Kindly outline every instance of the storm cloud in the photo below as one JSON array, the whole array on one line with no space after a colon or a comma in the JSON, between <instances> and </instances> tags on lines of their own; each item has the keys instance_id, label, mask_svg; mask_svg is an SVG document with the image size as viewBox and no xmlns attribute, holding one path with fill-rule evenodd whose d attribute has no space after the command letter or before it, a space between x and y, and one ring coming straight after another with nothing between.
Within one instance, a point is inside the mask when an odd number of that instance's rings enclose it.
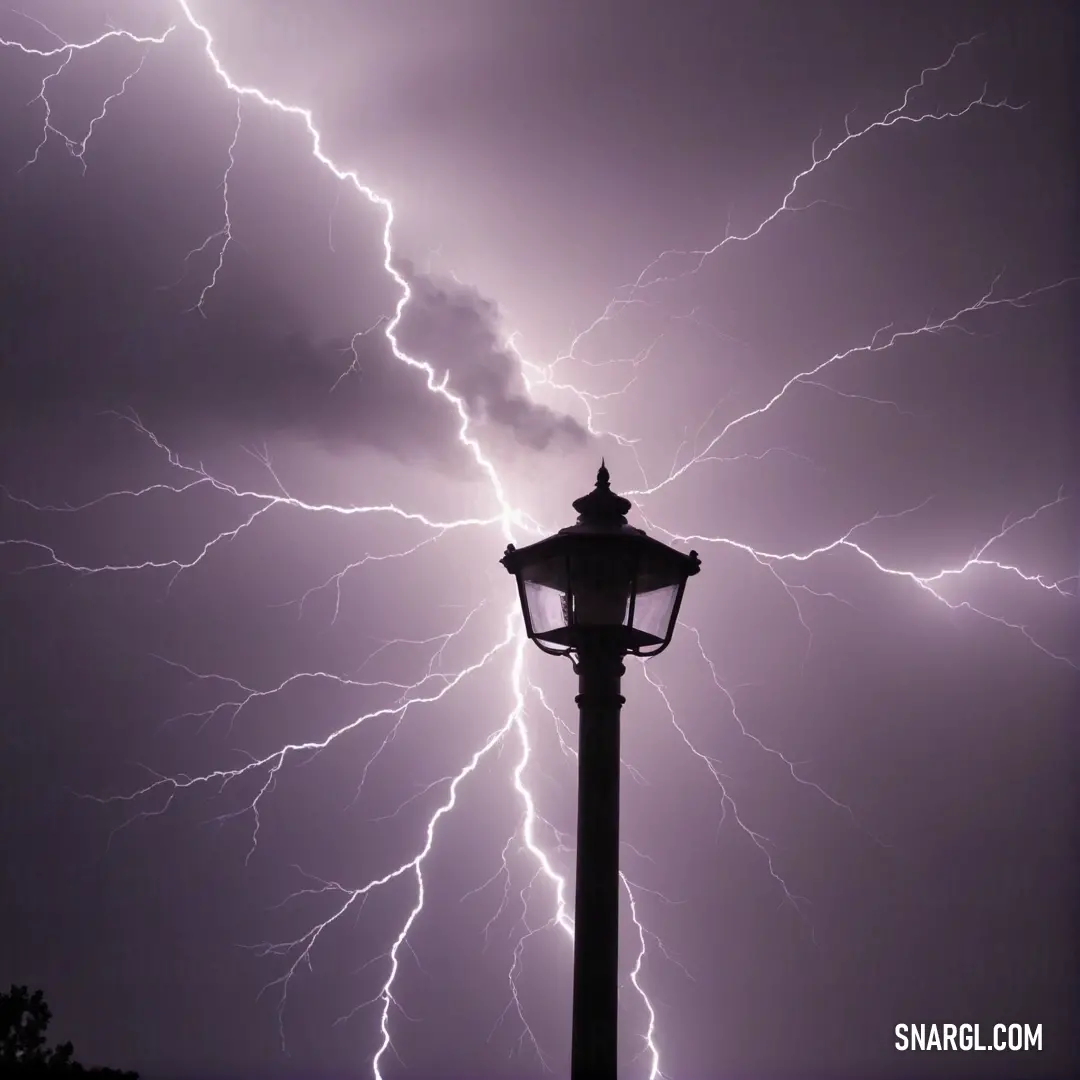
<instances>
[{"instance_id":1,"label":"storm cloud","mask_svg":"<svg viewBox=\"0 0 1080 1080\"><path fill-rule=\"evenodd\" d=\"M208 295L206 318L190 305L191 286L161 287L171 269L139 243L137 220L129 226L132 236L116 236L117 218L110 219L111 243L97 247L90 228L58 220L55 212L48 219L8 218L0 228L5 251L0 312L0 411L5 427L56 426L95 410L134 410L151 426L172 432L219 430L231 439L288 436L340 451L362 445L455 471L463 463L453 452L460 421L454 408L429 390L427 374L394 356L384 333L385 320L352 338L321 334L315 320L240 248L229 252L239 269ZM463 399L478 426L535 452L580 445L589 436L579 423L529 399L517 362L502 343L497 306L471 289L405 269L413 294L400 328L401 344L420 358L431 357L435 376Z\"/></svg>"},{"instance_id":2,"label":"storm cloud","mask_svg":"<svg viewBox=\"0 0 1080 1080\"><path fill-rule=\"evenodd\" d=\"M498 313L496 305L465 285L421 275L413 281L412 297L400 336L405 347L418 356L438 356L440 365L450 374L449 387L464 399L472 415L512 431L520 443L535 450L545 450L554 443L581 445L589 436L585 428L572 417L562 415L528 398L517 361L497 337Z\"/></svg>"}]
</instances>

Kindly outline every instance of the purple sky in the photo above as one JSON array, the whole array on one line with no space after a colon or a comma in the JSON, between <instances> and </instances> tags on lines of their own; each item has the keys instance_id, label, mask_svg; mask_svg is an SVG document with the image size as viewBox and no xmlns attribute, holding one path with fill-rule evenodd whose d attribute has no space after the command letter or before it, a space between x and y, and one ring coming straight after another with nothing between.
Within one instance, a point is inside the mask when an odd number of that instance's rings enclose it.
<instances>
[{"instance_id":1,"label":"purple sky","mask_svg":"<svg viewBox=\"0 0 1080 1080\"><path fill-rule=\"evenodd\" d=\"M567 524L602 456L652 534L703 555L671 649L624 681L622 1077L1054 1077L1074 1074L1075 1028L1078 594L1075 170L1074 22L1064 3L695 2L468 0L150 3L52 0L0 15L0 801L0 982L40 985L82 1061L139 1069L145 1077L536 1076L568 1073L571 945L555 882L572 898L576 723L570 667L526 645L501 550ZM1042 1053L897 1053L893 1026L902 1023L1042 1024ZM391 268L382 244L392 202Z\"/></svg>"}]
</instances>

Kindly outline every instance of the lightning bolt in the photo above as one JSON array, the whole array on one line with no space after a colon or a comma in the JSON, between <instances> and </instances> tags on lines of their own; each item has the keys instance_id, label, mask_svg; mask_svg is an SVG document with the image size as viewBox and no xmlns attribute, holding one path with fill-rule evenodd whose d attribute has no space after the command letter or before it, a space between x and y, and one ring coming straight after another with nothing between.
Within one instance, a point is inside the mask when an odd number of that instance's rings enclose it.
<instances>
[{"instance_id":1,"label":"lightning bolt","mask_svg":"<svg viewBox=\"0 0 1080 1080\"><path fill-rule=\"evenodd\" d=\"M226 715L230 726L260 702L305 682L331 683L347 691L386 692L391 698L321 738L285 744L241 764L196 775L158 775L134 791L95 801L128 804L133 811L123 824L164 813L178 796L197 789L219 793L251 784L255 792L241 809L214 819L251 818L250 858L259 846L260 809L287 763L303 764L361 728L388 722L388 731L361 770L357 798L371 769L409 716L437 705L482 670L508 657L507 709L455 772L435 780L401 805L439 790L439 800L411 857L378 876L352 883L320 877L298 867L305 884L281 903L312 895L331 898L331 913L293 940L251 946L258 955L275 957L285 966L265 990L276 992L279 1032L285 1049L285 1011L293 978L313 962L313 951L350 915L357 916L370 896L394 882L410 881L413 899L384 955L385 976L377 993L338 1018L344 1024L369 1004L377 1006L379 1035L370 1059L372 1074L381 1080L392 1052L395 1010L407 1016L398 987L402 958L410 951L409 936L428 900L425 870L444 819L455 811L462 788L508 745L517 751L506 776L521 809L493 876L472 893L502 882L502 898L484 930L485 942L498 919L517 906L507 1006L497 1025L512 1013L545 1069L552 1066L529 1022L519 990L526 946L551 930L573 939L573 919L558 856L567 852L567 837L541 813L527 778L536 763L529 705L535 701L553 724L560 750L574 760L573 734L526 671L526 641L514 606L506 612L501 635L457 669L445 666L445 649L462 637L480 609L475 607L456 627L432 638L384 640L353 675L318 670L297 672L264 688L160 658L199 684L226 691L229 696L204 710L176 716L209 724ZM400 520L420 537L399 550L365 555L295 598L298 611L315 592L331 588L338 617L343 579L370 562L405 558L457 531L499 529L504 540L517 543L548 531L510 499L498 469L475 435L466 402L430 361L408 354L397 335L413 292L393 249L394 209L390 200L326 154L312 111L237 81L222 62L211 29L184 0L174 0L177 21L157 36L111 28L85 42L69 42L33 19L53 44L41 48L0 37L0 46L49 66L30 104L42 108L42 136L23 168L37 166L50 139L58 139L85 173L92 134L156 49L175 37L196 42L224 91L236 100L236 119L222 177L222 221L183 261L185 275L206 251L214 260L193 309L202 315L227 259L232 233L229 181L242 144L244 109L262 108L300 125L314 159L343 186L382 213L382 266L399 293L392 315L352 339L379 328L398 362L411 369L458 418L457 438L487 482L492 507L488 515L446 521L397 504L345 506L307 502L285 489L267 453L255 454L271 479L270 491L237 486L182 458L135 414L114 414L160 453L173 481L111 492L77 505L36 502L5 490L6 498L38 513L74 514L113 502L210 490L236 501L239 521L190 551L129 563L86 563L31 537L0 540L28 556L21 572L55 569L80 574L162 571L171 584L269 517L289 513ZM718 446L734 430L762 418L782 400L808 387L840 395L821 378L830 368L871 359L905 340L968 330L969 322L991 308L1023 308L1075 279L999 296L1000 275L983 295L943 319L904 329L884 328L870 339L808 366L696 449L717 408L680 445L668 474L651 482L636 452L642 437L597 427L602 401L620 397L647 368L662 334L632 356L593 361L578 356L587 338L631 309L660 303L651 297L656 287L690 278L729 247L754 240L783 215L808 210L821 201L796 202L806 180L843 156L847 147L898 126L960 122L976 110L1018 112L1023 106L981 95L953 110L917 111L912 101L932 77L946 69L975 39L958 43L942 63L924 69L891 110L857 130L846 116L844 136L824 151L814 139L809 164L795 175L778 205L751 229L695 251L664 251L615 292L606 307L548 364L526 358L515 334L509 340L531 393L543 386L578 400L592 435L613 440L633 455L644 482L629 494L648 526L674 542L723 545L747 558L782 588L811 645L812 635L801 602L805 595L848 601L793 580L791 569L833 553L857 557L885 576L902 579L947 607L998 623L1055 660L1076 666L1074 659L1041 642L1025 624L992 611L951 589L979 571L1009 578L1054 597L1075 593L1077 578L1053 579L995 555L1007 535L1063 504L1062 492L992 533L961 563L921 573L877 554L864 536L878 522L919 512L918 506L877 513L826 544L800 551L765 552L737 539L664 527L649 516L648 499L708 462L723 463L755 455L722 456ZM49 90L84 53L115 48L134 49L138 59L80 136L65 133L54 117ZM644 678L661 700L677 741L719 786L720 823L731 822L755 845L783 899L802 914L801 901L784 880L766 838L744 819L724 782L718 758L692 741L660 678L643 666ZM678 964L641 918L642 896L656 893L622 876L628 915L640 945L627 979L640 1004L640 1038L650 1080L663 1077L655 1007L646 990L652 941L661 955ZM739 735L784 764L793 779L850 815L850 808L801 775L796 763L752 733L738 713L734 689L725 685L695 626L685 625ZM363 669L390 649L430 649L425 671L415 682L359 678ZM589 391L558 372L573 361L592 369L620 364L631 373L620 390ZM520 852L531 862L531 873L514 897L515 859ZM538 890L547 914L537 922L530 913ZM705 325L694 308L669 317ZM645 779L628 761L623 764L638 781ZM780 446L765 453L792 453Z\"/></svg>"}]
</instances>

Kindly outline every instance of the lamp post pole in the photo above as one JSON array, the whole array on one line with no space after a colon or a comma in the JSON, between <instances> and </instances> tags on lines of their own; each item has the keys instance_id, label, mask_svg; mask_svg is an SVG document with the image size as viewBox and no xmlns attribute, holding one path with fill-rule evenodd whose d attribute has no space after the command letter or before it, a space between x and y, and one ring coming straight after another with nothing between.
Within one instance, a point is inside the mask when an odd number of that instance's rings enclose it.
<instances>
[{"instance_id":1,"label":"lamp post pole","mask_svg":"<svg viewBox=\"0 0 1080 1080\"><path fill-rule=\"evenodd\" d=\"M571 1057L571 1080L616 1080L618 1051L619 937L619 812L621 681L625 654L646 658L660 654L671 643L687 579L701 570L697 552L680 553L627 523L631 501L611 491L609 474L602 460L594 490L573 502L577 523L522 549L509 544L500 562L516 578L527 635L544 653L572 658L578 679L578 796Z\"/></svg>"},{"instance_id":2,"label":"lamp post pole","mask_svg":"<svg viewBox=\"0 0 1080 1080\"><path fill-rule=\"evenodd\" d=\"M616 1080L618 1010L620 713L625 700L620 691L624 668L618 644L598 638L581 649L575 667L579 687L578 790L571 1068L571 1080Z\"/></svg>"}]
</instances>

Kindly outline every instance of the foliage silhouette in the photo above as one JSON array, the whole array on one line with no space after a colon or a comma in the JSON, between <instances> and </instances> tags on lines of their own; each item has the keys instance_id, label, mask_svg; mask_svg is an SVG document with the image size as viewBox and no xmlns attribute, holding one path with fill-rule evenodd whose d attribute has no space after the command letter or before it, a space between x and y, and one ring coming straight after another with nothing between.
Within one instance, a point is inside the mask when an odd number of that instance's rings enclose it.
<instances>
[{"instance_id":1,"label":"foliage silhouette","mask_svg":"<svg viewBox=\"0 0 1080 1080\"><path fill-rule=\"evenodd\" d=\"M51 1048L45 1046L45 1033L52 1015L40 989L30 993L27 987L13 985L8 993L0 993L0 1076L18 1078L42 1078L88 1076L118 1080L138 1080L138 1073L107 1068L86 1068L73 1060L74 1049L70 1041Z\"/></svg>"}]
</instances>

